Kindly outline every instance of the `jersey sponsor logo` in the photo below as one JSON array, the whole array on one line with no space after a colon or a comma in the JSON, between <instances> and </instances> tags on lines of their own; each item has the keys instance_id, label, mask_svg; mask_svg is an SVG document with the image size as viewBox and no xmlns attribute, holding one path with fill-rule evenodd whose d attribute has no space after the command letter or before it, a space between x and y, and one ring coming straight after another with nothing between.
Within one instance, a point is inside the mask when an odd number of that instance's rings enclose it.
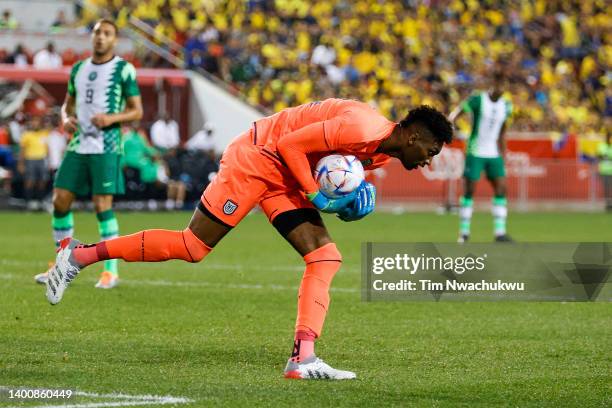
<instances>
[{"instance_id":1,"label":"jersey sponsor logo","mask_svg":"<svg viewBox=\"0 0 612 408\"><path fill-rule=\"evenodd\" d=\"M236 210L238 208L238 204L229 199L224 203L223 210L224 214L228 215L232 215Z\"/></svg>"},{"instance_id":2,"label":"jersey sponsor logo","mask_svg":"<svg viewBox=\"0 0 612 408\"><path fill-rule=\"evenodd\" d=\"M104 182L102 185L104 188L112 186L113 182Z\"/></svg>"},{"instance_id":3,"label":"jersey sponsor logo","mask_svg":"<svg viewBox=\"0 0 612 408\"><path fill-rule=\"evenodd\" d=\"M91 72L88 76L89 81L94 81L97 77L97 72L93 71L94 72Z\"/></svg>"}]
</instances>

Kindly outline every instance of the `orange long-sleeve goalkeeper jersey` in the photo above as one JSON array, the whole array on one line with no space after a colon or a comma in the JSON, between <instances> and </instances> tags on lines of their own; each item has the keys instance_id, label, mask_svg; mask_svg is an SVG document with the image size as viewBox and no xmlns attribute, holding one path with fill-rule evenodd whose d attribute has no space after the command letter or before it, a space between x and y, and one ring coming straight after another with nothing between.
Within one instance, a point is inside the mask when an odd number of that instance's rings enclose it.
<instances>
[{"instance_id":1,"label":"orange long-sleeve goalkeeper jersey","mask_svg":"<svg viewBox=\"0 0 612 408\"><path fill-rule=\"evenodd\" d=\"M318 187L312 175L312 168L321 157L333 153L352 154L358 157L367 170L382 166L391 159L388 155L375 152L381 142L390 136L396 124L365 103L352 100L328 99L282 110L273 115L254 122L253 143L267 151L280 155L305 192L310 193L317 191Z\"/></svg>"}]
</instances>

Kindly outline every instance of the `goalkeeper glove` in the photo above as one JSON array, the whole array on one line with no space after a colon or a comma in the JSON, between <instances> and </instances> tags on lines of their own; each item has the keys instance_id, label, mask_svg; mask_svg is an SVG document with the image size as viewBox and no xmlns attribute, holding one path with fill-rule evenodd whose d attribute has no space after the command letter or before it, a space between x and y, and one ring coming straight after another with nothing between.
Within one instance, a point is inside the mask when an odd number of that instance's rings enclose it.
<instances>
[{"instance_id":1,"label":"goalkeeper glove","mask_svg":"<svg viewBox=\"0 0 612 408\"><path fill-rule=\"evenodd\" d=\"M312 203L316 208L322 212L329 213L337 213L352 203L356 195L356 191L353 192L346 196L336 199L329 198L325 196L322 192L318 191L317 192L306 194L306 196Z\"/></svg>"},{"instance_id":2,"label":"goalkeeper glove","mask_svg":"<svg viewBox=\"0 0 612 408\"><path fill-rule=\"evenodd\" d=\"M361 219L373 211L375 207L376 197L376 187L370 183L364 181L356 190L356 198L350 205L338 212L338 217L342 220L347 222Z\"/></svg>"}]
</instances>

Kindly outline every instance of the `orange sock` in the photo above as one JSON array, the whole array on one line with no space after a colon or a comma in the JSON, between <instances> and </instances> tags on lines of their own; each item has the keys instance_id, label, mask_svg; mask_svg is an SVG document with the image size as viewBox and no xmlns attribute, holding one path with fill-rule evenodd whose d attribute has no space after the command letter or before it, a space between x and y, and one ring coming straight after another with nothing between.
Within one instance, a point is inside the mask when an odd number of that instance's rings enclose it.
<instances>
[{"instance_id":1,"label":"orange sock","mask_svg":"<svg viewBox=\"0 0 612 408\"><path fill-rule=\"evenodd\" d=\"M146 230L133 234L112 239L93 245L84 246L75 248L74 255L77 262L83 267L107 259L122 259L128 262L159 262L174 259L180 259L189 262L200 262L212 249L196 237L190 229L186 228L182 231L158 230Z\"/></svg>"},{"instance_id":2,"label":"orange sock","mask_svg":"<svg viewBox=\"0 0 612 408\"><path fill-rule=\"evenodd\" d=\"M328 292L333 278L341 265L342 257L334 243L329 243L311 252L304 256L306 267L300 287L298 299L298 310L296 324L296 333L310 332L314 333L315 337L320 337L330 300Z\"/></svg>"}]
</instances>

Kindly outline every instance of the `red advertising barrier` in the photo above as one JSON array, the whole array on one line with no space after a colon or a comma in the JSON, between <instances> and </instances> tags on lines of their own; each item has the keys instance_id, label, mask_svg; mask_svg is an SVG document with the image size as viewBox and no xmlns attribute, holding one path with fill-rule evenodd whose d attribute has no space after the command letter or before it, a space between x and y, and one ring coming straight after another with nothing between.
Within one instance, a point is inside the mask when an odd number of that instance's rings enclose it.
<instances>
[{"instance_id":1,"label":"red advertising barrier","mask_svg":"<svg viewBox=\"0 0 612 408\"><path fill-rule=\"evenodd\" d=\"M508 150L515 152L521 152L526 153L532 158L563 158L574 159L577 157L578 145L576 135L571 134L561 135L548 132L531 132L527 133L507 132L506 137ZM465 142L466 141L455 139L449 147L464 150Z\"/></svg>"},{"instance_id":2,"label":"red advertising barrier","mask_svg":"<svg viewBox=\"0 0 612 408\"><path fill-rule=\"evenodd\" d=\"M574 159L547 159L531 158L527 153L510 151L506 155L507 185L507 193L510 200L527 202L537 200L556 201L589 201L601 199L603 193L597 173L596 167L579 162ZM383 168L372 173L371 177L377 187L379 199L383 202L422 201L431 201L456 203L462 193L464 154L462 150L453 147L444 149L434 160L431 166L407 172L396 159ZM490 198L493 192L483 172L481 181L477 184L475 196L476 200Z\"/></svg>"}]
</instances>

